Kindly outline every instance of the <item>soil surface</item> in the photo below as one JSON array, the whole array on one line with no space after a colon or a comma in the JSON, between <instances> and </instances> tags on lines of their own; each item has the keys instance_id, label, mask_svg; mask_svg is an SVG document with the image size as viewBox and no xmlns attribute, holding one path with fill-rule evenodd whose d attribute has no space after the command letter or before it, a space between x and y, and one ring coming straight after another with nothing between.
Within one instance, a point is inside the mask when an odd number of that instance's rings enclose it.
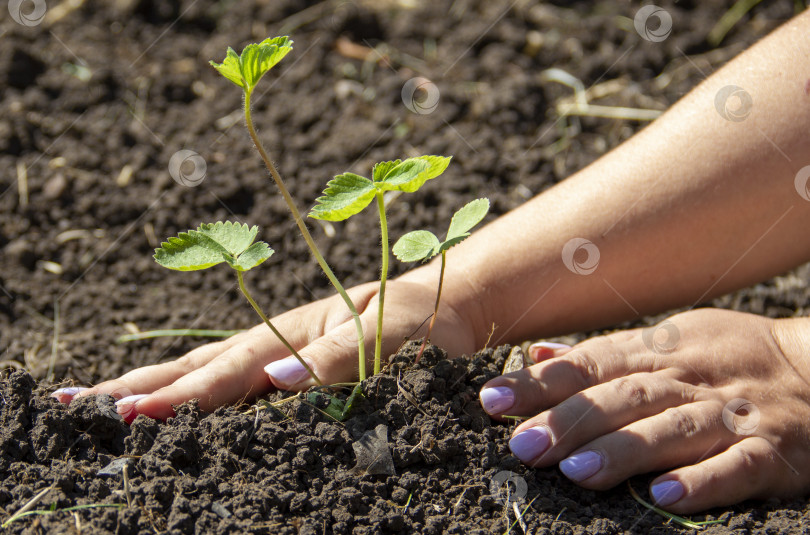
<instances>
[{"instance_id":1,"label":"soil surface","mask_svg":"<svg viewBox=\"0 0 810 535\"><path fill-rule=\"evenodd\" d=\"M475 197L489 197L494 218L570 175L644 127L640 122L596 118L560 119L555 107L573 91L540 75L544 69L560 68L581 80L596 104L663 110L736 54L794 14L793 0L762 2L733 27L719 46L710 46L707 35L733 1L658 2L673 18L672 34L662 42L643 41L632 27L637 2L488 2L468 0L401 1L193 0L162 2L156 0L50 1L43 19L27 27L0 11L0 360L6 370L0 389L0 510L4 521L40 491L52 487L37 507L62 509L83 504L132 504L122 508L93 508L21 518L5 528L13 533L504 533L516 519L511 504L518 503L528 532L539 534L680 532L637 504L623 485L605 493L581 490L554 469L528 470L508 453L510 426L490 421L477 403L477 389L501 368L508 346L448 362L437 348L416 369L406 366L414 348L407 345L387 373L366 382L352 418L340 424L322 414L323 398L270 406L224 408L208 416L189 403L165 424L140 417L129 427L115 417L110 396L88 399L64 408L46 395L58 384L93 384L137 367L175 358L204 340L183 338L116 344L115 338L134 329L189 328L243 329L256 322L226 269L180 275L162 270L150 257L160 240L209 220L232 219L255 224L277 253L247 280L269 313L275 314L331 293L265 172L240 121L240 93L206 64L226 51L271 35L290 34L297 48L264 81L254 101L254 116L263 139L301 206L310 206L331 176L347 170L367 175L373 162L426 153L455 155L446 177L390 204L391 239L419 227L442 233L452 212ZM377 277L378 223L371 212L336 225L310 224L338 276L349 286ZM706 533L804 533L810 520L806 500L749 502L704 515L727 520ZM781 317L807 314L809 267L705 304ZM170 158L180 150L194 150L205 162L204 178L181 184L169 174ZM429 92L403 98L403 87L416 76L432 81ZM631 480L644 497L652 475ZM576 333L565 339L578 340L595 333ZM655 322L648 318L614 328Z\"/></svg>"}]
</instances>

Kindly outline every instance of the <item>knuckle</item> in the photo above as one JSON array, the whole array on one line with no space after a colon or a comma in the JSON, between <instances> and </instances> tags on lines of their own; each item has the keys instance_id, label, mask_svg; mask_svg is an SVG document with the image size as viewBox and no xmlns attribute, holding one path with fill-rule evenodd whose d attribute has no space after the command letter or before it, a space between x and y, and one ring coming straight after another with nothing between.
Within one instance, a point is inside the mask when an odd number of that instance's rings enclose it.
<instances>
[{"instance_id":1,"label":"knuckle","mask_svg":"<svg viewBox=\"0 0 810 535\"><path fill-rule=\"evenodd\" d=\"M694 436L700 431L700 427L694 416L685 411L680 407L672 407L665 410L664 413L668 419L678 436L682 436L688 438Z\"/></svg>"},{"instance_id":2,"label":"knuckle","mask_svg":"<svg viewBox=\"0 0 810 535\"><path fill-rule=\"evenodd\" d=\"M576 373L582 385L586 388L592 387L599 383L601 376L601 368L591 354L583 351L578 351L571 355L566 355L568 361L571 365Z\"/></svg>"},{"instance_id":3,"label":"knuckle","mask_svg":"<svg viewBox=\"0 0 810 535\"><path fill-rule=\"evenodd\" d=\"M614 381L615 387L617 392L621 398L629 408L639 408L650 404L652 396L647 386L634 379L623 377Z\"/></svg>"}]
</instances>

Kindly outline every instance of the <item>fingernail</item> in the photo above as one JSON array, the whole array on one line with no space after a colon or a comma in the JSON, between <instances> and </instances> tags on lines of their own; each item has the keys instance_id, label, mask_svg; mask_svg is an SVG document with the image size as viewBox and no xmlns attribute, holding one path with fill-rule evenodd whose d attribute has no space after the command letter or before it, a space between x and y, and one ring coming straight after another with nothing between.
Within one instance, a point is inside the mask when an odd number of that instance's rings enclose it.
<instances>
[{"instance_id":1,"label":"fingernail","mask_svg":"<svg viewBox=\"0 0 810 535\"><path fill-rule=\"evenodd\" d=\"M309 373L295 357L289 357L272 362L264 367L264 371L282 386L292 386L304 380L309 377Z\"/></svg>"},{"instance_id":2,"label":"fingernail","mask_svg":"<svg viewBox=\"0 0 810 535\"><path fill-rule=\"evenodd\" d=\"M652 485L650 491L656 504L663 506L671 505L682 498L685 492L683 485L679 482L674 480L667 480Z\"/></svg>"},{"instance_id":3,"label":"fingernail","mask_svg":"<svg viewBox=\"0 0 810 535\"><path fill-rule=\"evenodd\" d=\"M115 403L116 407L116 411L120 414L127 423L131 423L139 414L135 406L138 401L148 396L148 394L139 394L123 397Z\"/></svg>"},{"instance_id":4,"label":"fingernail","mask_svg":"<svg viewBox=\"0 0 810 535\"><path fill-rule=\"evenodd\" d=\"M571 349L572 346L566 344L550 342L539 342L529 346L529 356L536 362L552 357L555 351L561 349Z\"/></svg>"},{"instance_id":5,"label":"fingernail","mask_svg":"<svg viewBox=\"0 0 810 535\"><path fill-rule=\"evenodd\" d=\"M490 414L499 414L505 412L513 406L515 399L515 395L511 388L505 387L491 387L480 390L479 396L481 404L485 411Z\"/></svg>"},{"instance_id":6,"label":"fingernail","mask_svg":"<svg viewBox=\"0 0 810 535\"><path fill-rule=\"evenodd\" d=\"M545 427L538 426L526 430L514 436L509 442L509 447L513 454L522 461L528 463L535 459L546 451L551 443L549 432Z\"/></svg>"},{"instance_id":7,"label":"fingernail","mask_svg":"<svg viewBox=\"0 0 810 535\"><path fill-rule=\"evenodd\" d=\"M74 396L82 391L88 390L88 387L64 387L66 388L61 388L54 391L51 395L59 395Z\"/></svg>"},{"instance_id":8,"label":"fingernail","mask_svg":"<svg viewBox=\"0 0 810 535\"><path fill-rule=\"evenodd\" d=\"M559 467L565 476L574 481L582 481L596 474L603 467L603 459L602 455L594 451L587 451L570 456L559 463Z\"/></svg>"}]
</instances>

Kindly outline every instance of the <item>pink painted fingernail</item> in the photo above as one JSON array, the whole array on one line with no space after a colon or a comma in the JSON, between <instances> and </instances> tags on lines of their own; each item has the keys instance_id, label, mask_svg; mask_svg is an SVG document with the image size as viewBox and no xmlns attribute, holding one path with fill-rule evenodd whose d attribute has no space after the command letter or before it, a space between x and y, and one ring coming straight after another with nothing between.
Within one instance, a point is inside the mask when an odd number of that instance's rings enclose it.
<instances>
[{"instance_id":1,"label":"pink painted fingernail","mask_svg":"<svg viewBox=\"0 0 810 535\"><path fill-rule=\"evenodd\" d=\"M576 482L584 480L594 475L603 467L604 461L602 455L595 451L585 451L568 457L559 463L559 467L565 476Z\"/></svg>"},{"instance_id":2,"label":"pink painted fingernail","mask_svg":"<svg viewBox=\"0 0 810 535\"><path fill-rule=\"evenodd\" d=\"M131 423L139 414L136 408L137 402L149 395L147 394L138 394L136 395L132 395L122 398L115 403L117 412L127 423Z\"/></svg>"},{"instance_id":3,"label":"pink painted fingernail","mask_svg":"<svg viewBox=\"0 0 810 535\"><path fill-rule=\"evenodd\" d=\"M509 447L513 454L525 463L531 462L545 452L551 444L551 438L548 431L545 427L537 426L526 430L512 437L509 443Z\"/></svg>"},{"instance_id":4,"label":"pink painted fingernail","mask_svg":"<svg viewBox=\"0 0 810 535\"><path fill-rule=\"evenodd\" d=\"M667 480L651 485L650 492L656 504L662 506L667 506L672 504L681 499L686 491L680 482L673 480Z\"/></svg>"},{"instance_id":5,"label":"pink painted fingernail","mask_svg":"<svg viewBox=\"0 0 810 535\"><path fill-rule=\"evenodd\" d=\"M283 359L276 361L270 363L264 367L264 371L268 374L276 385L282 387L287 387L295 385L309 377L309 373L295 357L288 357Z\"/></svg>"},{"instance_id":6,"label":"pink painted fingernail","mask_svg":"<svg viewBox=\"0 0 810 535\"><path fill-rule=\"evenodd\" d=\"M79 393L89 389L86 387L65 387L56 390L50 394L51 397L55 397L58 401L62 403L69 404L73 397Z\"/></svg>"},{"instance_id":7,"label":"pink painted fingernail","mask_svg":"<svg viewBox=\"0 0 810 535\"><path fill-rule=\"evenodd\" d=\"M571 349L572 346L566 344L550 342L538 342L531 345L528 350L530 358L535 362L539 362L548 358L553 357L556 351L562 349Z\"/></svg>"},{"instance_id":8,"label":"pink painted fingernail","mask_svg":"<svg viewBox=\"0 0 810 535\"><path fill-rule=\"evenodd\" d=\"M515 399L515 395L512 389L507 387L491 387L480 390L479 396L481 404L485 411L489 414L500 414L508 410L513 406Z\"/></svg>"}]
</instances>

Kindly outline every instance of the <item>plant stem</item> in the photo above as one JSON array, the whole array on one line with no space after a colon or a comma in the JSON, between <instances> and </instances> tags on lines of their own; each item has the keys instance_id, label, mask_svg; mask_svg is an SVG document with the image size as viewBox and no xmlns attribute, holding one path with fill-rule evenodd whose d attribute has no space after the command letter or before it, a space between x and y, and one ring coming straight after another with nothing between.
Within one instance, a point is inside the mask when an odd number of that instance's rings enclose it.
<instances>
[{"instance_id":1,"label":"plant stem","mask_svg":"<svg viewBox=\"0 0 810 535\"><path fill-rule=\"evenodd\" d=\"M443 250L441 254L441 267L437 295L434 308L434 312L429 325L428 331L424 339L421 347L414 362L418 363L425 349L436 321L442 290L446 261L446 250Z\"/></svg>"},{"instance_id":2,"label":"plant stem","mask_svg":"<svg viewBox=\"0 0 810 535\"><path fill-rule=\"evenodd\" d=\"M312 253L322 270L336 290L341 296L350 310L354 320L357 332L359 360L359 376L361 381L366 379L364 334L359 315L353 303L325 260L308 230L297 208L293 199L259 139L253 124L250 109L250 101L252 90L245 90L244 112L248 131L260 155L289 208L297 225Z\"/></svg>"},{"instance_id":3,"label":"plant stem","mask_svg":"<svg viewBox=\"0 0 810 535\"><path fill-rule=\"evenodd\" d=\"M242 271L236 271L240 289L251 305L260 317L273 333L298 360L307 371L319 387L323 384L315 373L292 346L273 325L252 297L245 286Z\"/></svg>"},{"instance_id":4,"label":"plant stem","mask_svg":"<svg viewBox=\"0 0 810 535\"><path fill-rule=\"evenodd\" d=\"M382 191L378 191L376 195L380 218L382 251L382 261L380 281L380 286L375 344L374 365L374 373L379 374L381 365L381 350L385 288L389 266L389 244L387 220L385 210L384 195Z\"/></svg>"}]
</instances>

